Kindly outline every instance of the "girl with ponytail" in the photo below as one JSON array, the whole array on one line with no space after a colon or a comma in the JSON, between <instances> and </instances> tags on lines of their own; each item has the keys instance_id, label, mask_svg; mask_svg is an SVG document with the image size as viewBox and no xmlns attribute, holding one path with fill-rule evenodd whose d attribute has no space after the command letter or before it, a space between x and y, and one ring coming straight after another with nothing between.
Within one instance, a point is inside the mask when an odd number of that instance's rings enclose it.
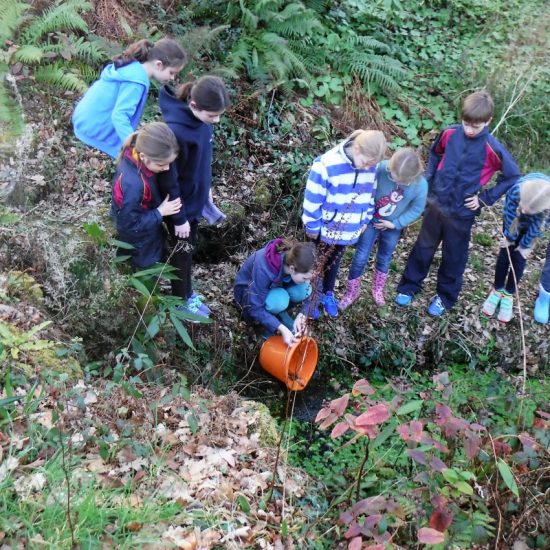
<instances>
[{"instance_id":1,"label":"girl with ponytail","mask_svg":"<svg viewBox=\"0 0 550 550\"><path fill-rule=\"evenodd\" d=\"M148 40L141 40L131 45L104 68L99 79L89 89L74 110L72 121L76 137L85 143L106 153L112 157L116 158L125 139L134 132L138 125L147 99L151 77L163 84L173 79L178 72L184 67L187 61L186 53L174 39L164 38L154 43Z\"/></svg>"}]
</instances>

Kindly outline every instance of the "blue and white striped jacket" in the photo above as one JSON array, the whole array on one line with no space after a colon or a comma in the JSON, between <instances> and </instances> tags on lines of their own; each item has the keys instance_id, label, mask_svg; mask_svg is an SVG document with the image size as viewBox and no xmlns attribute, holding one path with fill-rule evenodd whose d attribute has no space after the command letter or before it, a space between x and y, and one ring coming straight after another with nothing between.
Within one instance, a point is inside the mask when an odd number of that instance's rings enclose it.
<instances>
[{"instance_id":1,"label":"blue and white striped jacket","mask_svg":"<svg viewBox=\"0 0 550 550\"><path fill-rule=\"evenodd\" d=\"M376 187L376 165L363 169L356 169L343 149L349 140L346 140L315 159L307 180L304 199L302 220L309 236L320 236L320 241L330 244L347 245L356 243L363 229L372 218L374 211L374 199Z\"/></svg>"},{"instance_id":2,"label":"blue and white striped jacket","mask_svg":"<svg viewBox=\"0 0 550 550\"><path fill-rule=\"evenodd\" d=\"M506 238L511 242L515 242L519 239L519 246L528 249L533 247L534 243L550 225L550 216L547 210L539 213L530 215L519 212L520 194L522 184L529 179L541 179L550 182L550 177L541 173L529 173L518 180L516 184L512 186L508 192L506 197L503 215L503 232Z\"/></svg>"}]
</instances>

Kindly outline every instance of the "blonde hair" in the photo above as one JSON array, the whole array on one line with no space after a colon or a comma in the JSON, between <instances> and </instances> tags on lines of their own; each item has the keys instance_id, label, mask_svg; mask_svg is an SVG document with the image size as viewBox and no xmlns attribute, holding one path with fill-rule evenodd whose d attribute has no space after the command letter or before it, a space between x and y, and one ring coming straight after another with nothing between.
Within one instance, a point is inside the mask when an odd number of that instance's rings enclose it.
<instances>
[{"instance_id":1,"label":"blonde hair","mask_svg":"<svg viewBox=\"0 0 550 550\"><path fill-rule=\"evenodd\" d=\"M392 156L388 163L388 170L393 173L398 183L407 184L416 183L424 171L422 160L416 150L410 147L406 147L397 150Z\"/></svg>"},{"instance_id":2,"label":"blonde hair","mask_svg":"<svg viewBox=\"0 0 550 550\"><path fill-rule=\"evenodd\" d=\"M364 130L360 129L354 131L347 139L357 146L363 155L367 156L373 163L377 163L384 159L387 146L387 143L384 135L381 131L375 130Z\"/></svg>"},{"instance_id":3,"label":"blonde hair","mask_svg":"<svg viewBox=\"0 0 550 550\"><path fill-rule=\"evenodd\" d=\"M139 153L141 153L151 161L161 163L167 161L171 156L179 154L179 148L176 136L167 124L160 122L154 122L145 125L137 131L129 135L124 142L116 162L120 162L124 154L125 149L132 147Z\"/></svg>"},{"instance_id":4,"label":"blonde hair","mask_svg":"<svg viewBox=\"0 0 550 550\"><path fill-rule=\"evenodd\" d=\"M540 178L533 177L525 180L521 183L520 192L520 205L522 210L529 214L537 214L550 209L550 181Z\"/></svg>"}]
</instances>

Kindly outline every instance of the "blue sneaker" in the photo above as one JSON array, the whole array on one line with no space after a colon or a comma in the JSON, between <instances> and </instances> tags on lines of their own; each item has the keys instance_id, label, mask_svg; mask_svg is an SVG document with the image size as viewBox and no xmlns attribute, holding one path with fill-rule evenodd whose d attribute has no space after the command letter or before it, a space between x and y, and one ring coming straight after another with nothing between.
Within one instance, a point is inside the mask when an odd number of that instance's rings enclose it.
<instances>
[{"instance_id":1,"label":"blue sneaker","mask_svg":"<svg viewBox=\"0 0 550 550\"><path fill-rule=\"evenodd\" d=\"M440 297L436 294L429 305L428 310L429 315L436 317L441 316L445 313L446 309Z\"/></svg>"},{"instance_id":2,"label":"blue sneaker","mask_svg":"<svg viewBox=\"0 0 550 550\"><path fill-rule=\"evenodd\" d=\"M411 304L413 300L413 296L411 295L406 294L402 293L398 293L395 300L396 304L403 307Z\"/></svg>"},{"instance_id":3,"label":"blue sneaker","mask_svg":"<svg viewBox=\"0 0 550 550\"><path fill-rule=\"evenodd\" d=\"M322 299L322 303L324 308L326 312L329 316L334 318L338 316L338 302L334 296L332 292L328 291L324 295Z\"/></svg>"},{"instance_id":4,"label":"blue sneaker","mask_svg":"<svg viewBox=\"0 0 550 550\"><path fill-rule=\"evenodd\" d=\"M179 311L208 318L208 314L205 313L204 310L201 310L201 304L197 297L190 297L185 303L175 308ZM202 321L193 319L189 319L189 321L193 323L198 323Z\"/></svg>"},{"instance_id":5,"label":"blue sneaker","mask_svg":"<svg viewBox=\"0 0 550 550\"><path fill-rule=\"evenodd\" d=\"M193 293L189 299L190 300L196 301L199 305L199 310L201 315L208 316L211 314L211 310L203 301L204 297L203 296L196 293Z\"/></svg>"}]
</instances>

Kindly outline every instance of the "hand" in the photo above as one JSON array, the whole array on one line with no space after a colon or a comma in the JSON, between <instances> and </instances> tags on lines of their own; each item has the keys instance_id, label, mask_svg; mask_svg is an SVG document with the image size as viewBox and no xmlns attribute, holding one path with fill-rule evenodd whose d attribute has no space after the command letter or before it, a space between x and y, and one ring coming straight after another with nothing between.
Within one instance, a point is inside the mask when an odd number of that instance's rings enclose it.
<instances>
[{"instance_id":1,"label":"hand","mask_svg":"<svg viewBox=\"0 0 550 550\"><path fill-rule=\"evenodd\" d=\"M162 216L169 216L175 214L179 212L181 208L181 199L178 197L170 202L169 195L167 195L164 200L157 209Z\"/></svg>"},{"instance_id":2,"label":"hand","mask_svg":"<svg viewBox=\"0 0 550 550\"><path fill-rule=\"evenodd\" d=\"M186 222L182 225L178 225L174 226L174 228L175 236L179 238L185 238L189 237L190 233L190 226L189 222Z\"/></svg>"},{"instance_id":3,"label":"hand","mask_svg":"<svg viewBox=\"0 0 550 550\"><path fill-rule=\"evenodd\" d=\"M302 313L299 313L294 321L293 327L294 329L294 335L297 337L301 337L304 333L307 327L307 320L306 316Z\"/></svg>"},{"instance_id":4,"label":"hand","mask_svg":"<svg viewBox=\"0 0 550 550\"><path fill-rule=\"evenodd\" d=\"M281 323L278 327L278 331L281 335L286 345L290 347L291 346L297 342L298 340L294 335L285 325Z\"/></svg>"},{"instance_id":5,"label":"hand","mask_svg":"<svg viewBox=\"0 0 550 550\"><path fill-rule=\"evenodd\" d=\"M512 242L505 237L501 237L501 239L499 243L500 248L507 248L511 246L515 246L513 245L516 243Z\"/></svg>"},{"instance_id":6,"label":"hand","mask_svg":"<svg viewBox=\"0 0 550 550\"><path fill-rule=\"evenodd\" d=\"M473 195L475 196L470 197L465 200L464 205L467 208L471 210L477 210L480 206L479 200L477 195Z\"/></svg>"},{"instance_id":7,"label":"hand","mask_svg":"<svg viewBox=\"0 0 550 550\"><path fill-rule=\"evenodd\" d=\"M395 225L390 221L386 220L380 220L373 223L375 229L385 231L383 230L390 229L395 229Z\"/></svg>"},{"instance_id":8,"label":"hand","mask_svg":"<svg viewBox=\"0 0 550 550\"><path fill-rule=\"evenodd\" d=\"M516 249L524 259L528 259L528 258L532 252L532 249L530 248L524 248L520 246L516 248Z\"/></svg>"}]
</instances>

